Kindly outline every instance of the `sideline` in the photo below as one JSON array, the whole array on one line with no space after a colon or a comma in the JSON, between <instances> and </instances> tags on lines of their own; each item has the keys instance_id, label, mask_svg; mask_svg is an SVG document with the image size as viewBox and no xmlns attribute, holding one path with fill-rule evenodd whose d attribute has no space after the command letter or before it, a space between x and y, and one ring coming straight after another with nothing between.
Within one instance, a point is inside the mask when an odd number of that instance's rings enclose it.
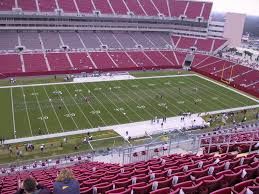
<instances>
[{"instance_id":1,"label":"sideline","mask_svg":"<svg viewBox=\"0 0 259 194\"><path fill-rule=\"evenodd\" d=\"M121 129L134 126L136 127L139 126L143 128L143 132L147 130L147 123L151 124L150 123L150 120L146 121L136 122L130 123L117 125L102 127L98 128L86 129L81 130L64 132L60 133L56 133L45 135L28 137L22 138L5 140L5 144L12 144L40 140L55 138L69 136L82 134L86 134L88 132L96 132L101 131L112 130ZM259 108L259 103L258 105L248 106L221 110L208 112L200 113L193 114L193 116L198 116L198 114L202 115L211 114L216 114L225 113L229 112L242 110L246 109L250 109ZM166 119L168 120L175 119L180 116L175 116L177 117L172 117ZM160 124L159 126L158 124L157 129L161 130ZM125 138L122 136L121 136L121 137Z\"/></svg>"}]
</instances>

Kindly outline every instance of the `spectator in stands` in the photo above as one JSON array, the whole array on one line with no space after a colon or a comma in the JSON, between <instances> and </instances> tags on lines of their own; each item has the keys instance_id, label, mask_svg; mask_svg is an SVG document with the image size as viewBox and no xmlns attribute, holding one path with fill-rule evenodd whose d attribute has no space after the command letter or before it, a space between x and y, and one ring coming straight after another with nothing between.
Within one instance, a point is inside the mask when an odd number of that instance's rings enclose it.
<instances>
[{"instance_id":1,"label":"spectator in stands","mask_svg":"<svg viewBox=\"0 0 259 194\"><path fill-rule=\"evenodd\" d=\"M79 183L75 178L71 170L67 169L63 169L58 176L56 182L54 184L54 194L80 194L80 187Z\"/></svg>"},{"instance_id":2,"label":"spectator in stands","mask_svg":"<svg viewBox=\"0 0 259 194\"><path fill-rule=\"evenodd\" d=\"M19 188L17 192L15 193L18 194L51 194L51 193L45 186L38 184L37 183L32 177L29 177L27 178L22 182L19 181Z\"/></svg>"}]
</instances>

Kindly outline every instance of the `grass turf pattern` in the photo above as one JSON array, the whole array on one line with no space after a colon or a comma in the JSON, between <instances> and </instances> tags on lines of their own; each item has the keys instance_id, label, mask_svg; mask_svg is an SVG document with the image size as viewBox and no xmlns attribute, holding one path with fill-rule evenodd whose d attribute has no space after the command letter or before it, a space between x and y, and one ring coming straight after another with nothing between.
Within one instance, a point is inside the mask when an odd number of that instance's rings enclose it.
<instances>
[{"instance_id":1,"label":"grass turf pattern","mask_svg":"<svg viewBox=\"0 0 259 194\"><path fill-rule=\"evenodd\" d=\"M5 137L5 139L25 137L91 128L148 120L155 117L161 117L165 116L170 117L178 115L182 112L190 111L196 113L253 105L257 104L256 102L239 94L196 76L188 76L184 77L162 78L130 80L89 83L36 86L31 86L0 89L0 137Z\"/></svg>"}]
</instances>

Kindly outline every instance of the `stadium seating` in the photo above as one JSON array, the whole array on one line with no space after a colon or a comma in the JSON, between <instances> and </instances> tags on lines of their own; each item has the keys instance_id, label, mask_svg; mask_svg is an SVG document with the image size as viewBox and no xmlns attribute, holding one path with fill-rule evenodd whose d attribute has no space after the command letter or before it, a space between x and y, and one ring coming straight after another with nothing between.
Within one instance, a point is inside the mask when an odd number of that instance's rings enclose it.
<instances>
[{"instance_id":1,"label":"stadium seating","mask_svg":"<svg viewBox=\"0 0 259 194\"><path fill-rule=\"evenodd\" d=\"M259 162L253 168L250 162L246 167L241 164L241 161L255 161L259 159L259 154L251 154L243 157L231 154L224 154L220 156L216 156L208 154L198 156L191 154L183 155L177 154L173 154L158 158L154 158L147 161L126 164L121 166L117 164L109 164L97 162L90 162L80 163L69 167L74 173L80 184L80 193L86 194L95 193L139 193L164 194L185 192L183 193L202 193L206 194L211 193L245 193L247 187L253 191L258 191ZM39 183L43 184L53 191L53 184L58 172L62 169L54 167L50 168L22 172L0 177L0 190L1 194L8 194L13 193L17 188L18 184L17 179L23 180L29 176L34 177ZM214 162L219 160L225 167L228 163L235 162L237 167L241 168L237 171L232 167L228 170L217 172L214 170L221 165ZM209 175L210 170L209 164L215 167L213 172ZM179 172L172 172L176 168L180 168ZM155 170L160 166L160 170ZM206 167L203 163L207 163Z\"/></svg>"},{"instance_id":2,"label":"stadium seating","mask_svg":"<svg viewBox=\"0 0 259 194\"><path fill-rule=\"evenodd\" d=\"M94 0L90 1L76 0L40 0L36 1L30 0L25 1L19 0L17 2L17 7L15 4L15 0L2 0L0 6L0 11L12 11L12 7L13 8L21 8L24 13L31 12L37 12L37 6L40 12L45 12L54 13L57 8L62 9L64 13L73 14L83 13L84 14L94 14L95 11L100 11L101 14L115 15L128 15L131 13L136 16L158 17L162 16L178 18L180 19L180 16L184 16L190 20L196 20L198 16L203 18L203 20L208 21L211 11L212 7L212 3L208 2L179 1L175 0L155 0L157 1L151 0Z\"/></svg>"},{"instance_id":3,"label":"stadium seating","mask_svg":"<svg viewBox=\"0 0 259 194\"><path fill-rule=\"evenodd\" d=\"M198 51L213 52L217 51L220 48L224 47L227 41L226 39L222 39L204 38L200 38L190 37L178 36L174 35L170 38L172 38L173 43L177 48L184 49L189 49L192 47L196 48Z\"/></svg>"},{"instance_id":4,"label":"stadium seating","mask_svg":"<svg viewBox=\"0 0 259 194\"><path fill-rule=\"evenodd\" d=\"M56 0L38 0L39 8L40 11L43 12L54 12L57 7L55 1Z\"/></svg>"}]
</instances>

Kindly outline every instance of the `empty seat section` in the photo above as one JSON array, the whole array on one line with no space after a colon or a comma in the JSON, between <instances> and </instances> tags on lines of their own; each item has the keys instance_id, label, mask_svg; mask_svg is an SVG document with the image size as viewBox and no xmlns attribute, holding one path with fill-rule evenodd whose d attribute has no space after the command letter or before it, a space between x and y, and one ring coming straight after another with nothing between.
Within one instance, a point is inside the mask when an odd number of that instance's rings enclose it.
<instances>
[{"instance_id":1,"label":"empty seat section","mask_svg":"<svg viewBox=\"0 0 259 194\"><path fill-rule=\"evenodd\" d=\"M62 38L64 44L68 46L70 47L68 48L77 49L84 48L76 32L61 32L60 34Z\"/></svg>"},{"instance_id":2,"label":"empty seat section","mask_svg":"<svg viewBox=\"0 0 259 194\"><path fill-rule=\"evenodd\" d=\"M7 54L5 55L0 55L0 72L4 74L5 73L17 73L22 72L22 68L20 58L20 56L16 54Z\"/></svg>"},{"instance_id":3,"label":"empty seat section","mask_svg":"<svg viewBox=\"0 0 259 194\"><path fill-rule=\"evenodd\" d=\"M162 38L161 34L164 34L162 33L147 33L149 32L145 33L145 36L154 44L156 48L169 48L170 45Z\"/></svg>"},{"instance_id":4,"label":"empty seat section","mask_svg":"<svg viewBox=\"0 0 259 194\"><path fill-rule=\"evenodd\" d=\"M56 0L38 0L39 8L41 12L54 12L57 7L55 1Z\"/></svg>"},{"instance_id":5,"label":"empty seat section","mask_svg":"<svg viewBox=\"0 0 259 194\"><path fill-rule=\"evenodd\" d=\"M249 85L259 80L259 75L258 70L254 70L250 72L245 74L242 76L240 76L240 78L235 80L236 83L241 84Z\"/></svg>"},{"instance_id":6,"label":"empty seat section","mask_svg":"<svg viewBox=\"0 0 259 194\"><path fill-rule=\"evenodd\" d=\"M128 10L123 0L109 0L110 3L115 13L115 14L120 15L126 15L128 14Z\"/></svg>"},{"instance_id":7,"label":"empty seat section","mask_svg":"<svg viewBox=\"0 0 259 194\"><path fill-rule=\"evenodd\" d=\"M171 37L169 33L160 33L161 40L162 38L168 45L172 45L172 42Z\"/></svg>"},{"instance_id":8,"label":"empty seat section","mask_svg":"<svg viewBox=\"0 0 259 194\"><path fill-rule=\"evenodd\" d=\"M43 54L23 54L24 63L25 67L25 71L28 72L37 72L48 71L47 66L45 61L44 56Z\"/></svg>"},{"instance_id":9,"label":"empty seat section","mask_svg":"<svg viewBox=\"0 0 259 194\"><path fill-rule=\"evenodd\" d=\"M63 9L64 12L67 13L77 13L77 10L73 0L57 0L59 5L60 10L61 9Z\"/></svg>"},{"instance_id":10,"label":"empty seat section","mask_svg":"<svg viewBox=\"0 0 259 194\"><path fill-rule=\"evenodd\" d=\"M76 69L94 69L94 66L91 61L88 55L86 54L88 53L68 53L71 61L73 65Z\"/></svg>"},{"instance_id":11,"label":"empty seat section","mask_svg":"<svg viewBox=\"0 0 259 194\"><path fill-rule=\"evenodd\" d=\"M150 41L145 37L144 33L138 32L134 32L130 34L133 39L134 39L137 44L141 45L145 48L152 48L156 47L150 42L152 41Z\"/></svg>"},{"instance_id":12,"label":"empty seat section","mask_svg":"<svg viewBox=\"0 0 259 194\"><path fill-rule=\"evenodd\" d=\"M212 6L213 4L208 2L206 3L205 3L203 11L201 16L205 19L203 20L209 20L210 14L211 14Z\"/></svg>"},{"instance_id":13,"label":"empty seat section","mask_svg":"<svg viewBox=\"0 0 259 194\"><path fill-rule=\"evenodd\" d=\"M172 36L171 38L173 45L177 47L180 41L180 38L182 37L178 36Z\"/></svg>"},{"instance_id":14,"label":"empty seat section","mask_svg":"<svg viewBox=\"0 0 259 194\"><path fill-rule=\"evenodd\" d=\"M151 0L138 0L141 5L145 11L148 16L158 16L158 12L152 3Z\"/></svg>"},{"instance_id":15,"label":"empty seat section","mask_svg":"<svg viewBox=\"0 0 259 194\"><path fill-rule=\"evenodd\" d=\"M185 15L186 15L188 19L197 19L195 18L200 17L202 13L200 12L202 12L203 2L199 2L189 1L187 9Z\"/></svg>"},{"instance_id":16,"label":"empty seat section","mask_svg":"<svg viewBox=\"0 0 259 194\"><path fill-rule=\"evenodd\" d=\"M39 34L36 32L26 32L24 33L20 33L19 36L20 34L21 45L26 47L26 49L31 50L33 50L42 49L39 37Z\"/></svg>"},{"instance_id":17,"label":"empty seat section","mask_svg":"<svg viewBox=\"0 0 259 194\"><path fill-rule=\"evenodd\" d=\"M66 55L65 53L48 53L46 54L51 70L54 71L58 71L71 70L71 65L70 65Z\"/></svg>"},{"instance_id":18,"label":"empty seat section","mask_svg":"<svg viewBox=\"0 0 259 194\"><path fill-rule=\"evenodd\" d=\"M153 0L154 5L155 5L159 12L159 13L164 15L165 16L169 16L168 6L167 4L167 0Z\"/></svg>"},{"instance_id":19,"label":"empty seat section","mask_svg":"<svg viewBox=\"0 0 259 194\"><path fill-rule=\"evenodd\" d=\"M0 11L11 11L13 7L14 9L15 6L15 0L1 0L0 3Z\"/></svg>"},{"instance_id":20,"label":"empty seat section","mask_svg":"<svg viewBox=\"0 0 259 194\"><path fill-rule=\"evenodd\" d=\"M108 0L92 0L95 6L96 10L98 10L103 14L113 14L113 12L108 2Z\"/></svg>"},{"instance_id":21,"label":"empty seat section","mask_svg":"<svg viewBox=\"0 0 259 194\"><path fill-rule=\"evenodd\" d=\"M91 0L75 0L79 10L79 12L84 13L93 14L94 7Z\"/></svg>"},{"instance_id":22,"label":"empty seat section","mask_svg":"<svg viewBox=\"0 0 259 194\"><path fill-rule=\"evenodd\" d=\"M214 57L209 57L206 59L201 61L197 66L199 68L204 67L202 66L207 66L215 63L219 61L223 61L221 59Z\"/></svg>"},{"instance_id":23,"label":"empty seat section","mask_svg":"<svg viewBox=\"0 0 259 194\"><path fill-rule=\"evenodd\" d=\"M222 75L222 71L219 70L221 70L222 70L224 66L224 62L222 61L218 61L213 63L205 65L204 64L201 68L200 66L199 69L209 73L212 74L216 72L218 72L217 73L220 77ZM218 71L220 71L219 73Z\"/></svg>"},{"instance_id":24,"label":"empty seat section","mask_svg":"<svg viewBox=\"0 0 259 194\"><path fill-rule=\"evenodd\" d=\"M103 45L107 45L110 48L121 48L121 47L117 40L113 37L113 33L111 32L97 32L96 34L99 38Z\"/></svg>"},{"instance_id":25,"label":"empty seat section","mask_svg":"<svg viewBox=\"0 0 259 194\"><path fill-rule=\"evenodd\" d=\"M124 0L124 1L127 5L128 9L129 7L130 12L131 12L135 15L141 15L139 16L143 15L142 16L146 15L143 10L140 6L137 0Z\"/></svg>"},{"instance_id":26,"label":"empty seat section","mask_svg":"<svg viewBox=\"0 0 259 194\"><path fill-rule=\"evenodd\" d=\"M130 68L137 67L135 63L131 60L125 52L109 52L109 54L113 60L118 66L120 68Z\"/></svg>"},{"instance_id":27,"label":"empty seat section","mask_svg":"<svg viewBox=\"0 0 259 194\"><path fill-rule=\"evenodd\" d=\"M194 67L198 65L203 61L207 59L209 56L205 55L197 54L195 54L192 64L193 68Z\"/></svg>"},{"instance_id":28,"label":"empty seat section","mask_svg":"<svg viewBox=\"0 0 259 194\"><path fill-rule=\"evenodd\" d=\"M35 0L17 0L18 6L20 8L24 11L31 11L35 12L37 11L36 2Z\"/></svg>"},{"instance_id":29,"label":"empty seat section","mask_svg":"<svg viewBox=\"0 0 259 194\"><path fill-rule=\"evenodd\" d=\"M139 67L152 67L156 65L146 57L143 52L127 52L131 58L138 66Z\"/></svg>"},{"instance_id":30,"label":"empty seat section","mask_svg":"<svg viewBox=\"0 0 259 194\"><path fill-rule=\"evenodd\" d=\"M189 49L190 47L195 46L195 43L196 39L195 38L185 37L181 37L181 38L177 46L179 48L185 49Z\"/></svg>"},{"instance_id":31,"label":"empty seat section","mask_svg":"<svg viewBox=\"0 0 259 194\"><path fill-rule=\"evenodd\" d=\"M172 0L167 1L169 2L169 6L171 14L171 17L178 17L178 18L182 15L184 15L184 12L188 3L188 1L182 1Z\"/></svg>"},{"instance_id":32,"label":"empty seat section","mask_svg":"<svg viewBox=\"0 0 259 194\"><path fill-rule=\"evenodd\" d=\"M94 32L79 32L79 34L83 42L88 49L100 49L100 46L101 44L96 35Z\"/></svg>"},{"instance_id":33,"label":"empty seat section","mask_svg":"<svg viewBox=\"0 0 259 194\"><path fill-rule=\"evenodd\" d=\"M15 32L0 32L0 50L15 50L15 47L18 46L18 34Z\"/></svg>"},{"instance_id":34,"label":"empty seat section","mask_svg":"<svg viewBox=\"0 0 259 194\"><path fill-rule=\"evenodd\" d=\"M89 54L92 59L96 65L98 69L112 69L116 68L116 66L110 58L106 52L89 52Z\"/></svg>"},{"instance_id":35,"label":"empty seat section","mask_svg":"<svg viewBox=\"0 0 259 194\"><path fill-rule=\"evenodd\" d=\"M223 47L221 46L227 42L227 40L223 39L215 39L214 46L213 47L213 51L217 50L218 48Z\"/></svg>"},{"instance_id":36,"label":"empty seat section","mask_svg":"<svg viewBox=\"0 0 259 194\"><path fill-rule=\"evenodd\" d=\"M173 66L178 66L179 68L180 64L179 66L178 64L173 51L161 51L161 54L165 57L173 64L175 65Z\"/></svg>"},{"instance_id":37,"label":"empty seat section","mask_svg":"<svg viewBox=\"0 0 259 194\"><path fill-rule=\"evenodd\" d=\"M178 60L180 66L182 66L184 63L186 57L186 53L180 52L175 51L175 54Z\"/></svg>"},{"instance_id":38,"label":"empty seat section","mask_svg":"<svg viewBox=\"0 0 259 194\"><path fill-rule=\"evenodd\" d=\"M164 66L169 67L174 65L158 51L145 51L145 54L158 66L162 66L160 67Z\"/></svg>"},{"instance_id":39,"label":"empty seat section","mask_svg":"<svg viewBox=\"0 0 259 194\"><path fill-rule=\"evenodd\" d=\"M41 38L45 49L60 49L61 45L61 44L58 33L54 32L41 32Z\"/></svg>"},{"instance_id":40,"label":"empty seat section","mask_svg":"<svg viewBox=\"0 0 259 194\"><path fill-rule=\"evenodd\" d=\"M212 45L213 43L213 39L197 39L197 41L196 45L195 45L197 49L201 51L205 51L210 52L211 50Z\"/></svg>"},{"instance_id":41,"label":"empty seat section","mask_svg":"<svg viewBox=\"0 0 259 194\"><path fill-rule=\"evenodd\" d=\"M118 33L114 34L115 37L120 43L123 47L124 48L135 48L136 46L136 44L128 33Z\"/></svg>"}]
</instances>

